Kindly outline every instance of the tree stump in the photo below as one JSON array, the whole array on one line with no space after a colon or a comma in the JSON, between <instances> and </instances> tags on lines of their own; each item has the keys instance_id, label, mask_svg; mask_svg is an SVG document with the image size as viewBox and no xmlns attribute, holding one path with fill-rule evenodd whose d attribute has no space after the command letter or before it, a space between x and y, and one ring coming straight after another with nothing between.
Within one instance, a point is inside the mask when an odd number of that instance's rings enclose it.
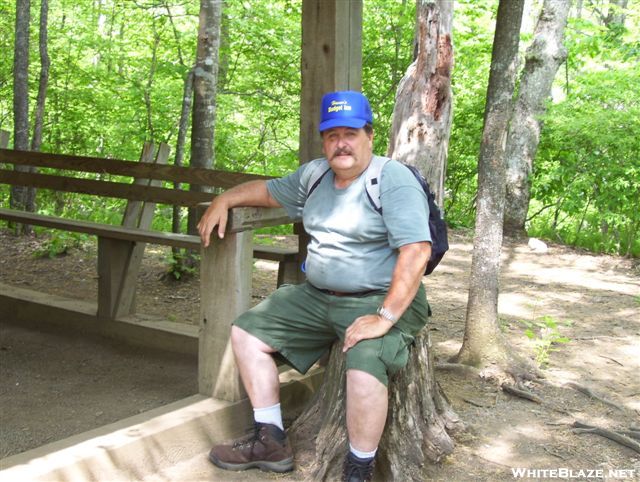
<instances>
[{"instance_id":1,"label":"tree stump","mask_svg":"<svg viewBox=\"0 0 640 482\"><path fill-rule=\"evenodd\" d=\"M428 327L418 335L411 349L408 365L389 381L389 409L386 426L377 454L375 479L389 481L423 481L428 473L429 464L437 463L454 450L454 443L450 434L462 428L462 423L450 407L449 403L435 379L433 359ZM344 458L347 452L347 439L345 413L345 365L340 343L336 342L331 351L323 385L314 399L291 427L290 434L299 464L310 481L339 480Z\"/></svg>"}]
</instances>

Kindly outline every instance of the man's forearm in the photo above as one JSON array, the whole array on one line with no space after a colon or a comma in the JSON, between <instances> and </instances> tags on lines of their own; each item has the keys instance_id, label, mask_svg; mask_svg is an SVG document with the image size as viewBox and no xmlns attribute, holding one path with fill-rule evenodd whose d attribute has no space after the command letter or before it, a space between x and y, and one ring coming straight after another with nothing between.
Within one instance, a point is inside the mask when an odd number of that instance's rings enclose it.
<instances>
[{"instance_id":1,"label":"man's forearm","mask_svg":"<svg viewBox=\"0 0 640 482\"><path fill-rule=\"evenodd\" d=\"M266 181L260 180L246 182L234 187L215 197L205 212L198 224L198 229L202 243L205 248L209 245L211 234L217 225L217 231L220 238L224 238L229 209L236 207L246 206L259 207L280 207L280 205L270 194L266 185Z\"/></svg>"},{"instance_id":2,"label":"man's forearm","mask_svg":"<svg viewBox=\"0 0 640 482\"><path fill-rule=\"evenodd\" d=\"M383 303L384 308L390 312L397 319L399 319L414 299L423 276L425 267L431 253L431 245L427 242L421 242L402 246L399 250L398 258L393 273L390 288L386 297Z\"/></svg>"},{"instance_id":3,"label":"man's forearm","mask_svg":"<svg viewBox=\"0 0 640 482\"><path fill-rule=\"evenodd\" d=\"M264 207L280 207L279 203L271 196L266 186L266 181L260 180L254 180L238 185L226 191L215 198L213 202L223 202L228 209L241 206Z\"/></svg>"}]
</instances>

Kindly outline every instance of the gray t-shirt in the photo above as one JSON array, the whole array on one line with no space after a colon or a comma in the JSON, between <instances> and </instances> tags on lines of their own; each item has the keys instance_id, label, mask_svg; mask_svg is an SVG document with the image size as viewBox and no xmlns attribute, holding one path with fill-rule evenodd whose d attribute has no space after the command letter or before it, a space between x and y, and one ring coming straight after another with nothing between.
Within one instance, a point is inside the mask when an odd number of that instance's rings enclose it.
<instances>
[{"instance_id":1,"label":"gray t-shirt","mask_svg":"<svg viewBox=\"0 0 640 482\"><path fill-rule=\"evenodd\" d=\"M323 176L320 183L308 198L309 179L322 163L326 165L326 159L317 159L301 166L297 171L286 177L267 181L267 187L270 193L286 210L289 216L295 220L302 219L304 227L310 238L305 266L308 282L319 288L347 292L356 292L379 289L387 289L390 285L398 254L397 248L407 244L431 240L428 224L429 209L425 194L412 173L397 161L388 161L382 169L380 184L380 200L383 214L377 212L368 198L365 188L365 172L345 189L337 189L334 184L334 174L331 170Z\"/></svg>"}]
</instances>

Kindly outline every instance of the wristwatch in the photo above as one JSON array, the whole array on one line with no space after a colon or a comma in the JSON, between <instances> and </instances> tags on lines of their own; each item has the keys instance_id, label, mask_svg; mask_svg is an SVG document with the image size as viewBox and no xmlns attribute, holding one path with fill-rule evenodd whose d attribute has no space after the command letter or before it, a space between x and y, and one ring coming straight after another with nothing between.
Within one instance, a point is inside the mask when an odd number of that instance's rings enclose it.
<instances>
[{"instance_id":1,"label":"wristwatch","mask_svg":"<svg viewBox=\"0 0 640 482\"><path fill-rule=\"evenodd\" d=\"M394 324L399 320L388 310L383 306L382 305L378 308L377 313L378 315Z\"/></svg>"}]
</instances>

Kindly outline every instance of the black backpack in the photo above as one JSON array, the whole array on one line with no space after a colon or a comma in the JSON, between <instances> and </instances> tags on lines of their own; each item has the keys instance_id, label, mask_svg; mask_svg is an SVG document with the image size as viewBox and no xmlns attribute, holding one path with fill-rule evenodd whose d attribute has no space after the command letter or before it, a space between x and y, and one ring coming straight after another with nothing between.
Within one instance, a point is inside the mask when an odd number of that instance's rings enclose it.
<instances>
[{"instance_id":1,"label":"black backpack","mask_svg":"<svg viewBox=\"0 0 640 482\"><path fill-rule=\"evenodd\" d=\"M410 170L421 186L428 200L429 212L429 228L432 241L430 258L425 269L425 275L429 275L437 266L449 248L447 226L444 219L426 180L416 167L403 163L403 165ZM384 165L391 159L374 155L367 171L365 183L368 198L372 205L378 213L382 214L382 209L380 201L380 175ZM328 162L319 164L311 175L308 182L307 197L317 188L325 174L329 171Z\"/></svg>"}]
</instances>

